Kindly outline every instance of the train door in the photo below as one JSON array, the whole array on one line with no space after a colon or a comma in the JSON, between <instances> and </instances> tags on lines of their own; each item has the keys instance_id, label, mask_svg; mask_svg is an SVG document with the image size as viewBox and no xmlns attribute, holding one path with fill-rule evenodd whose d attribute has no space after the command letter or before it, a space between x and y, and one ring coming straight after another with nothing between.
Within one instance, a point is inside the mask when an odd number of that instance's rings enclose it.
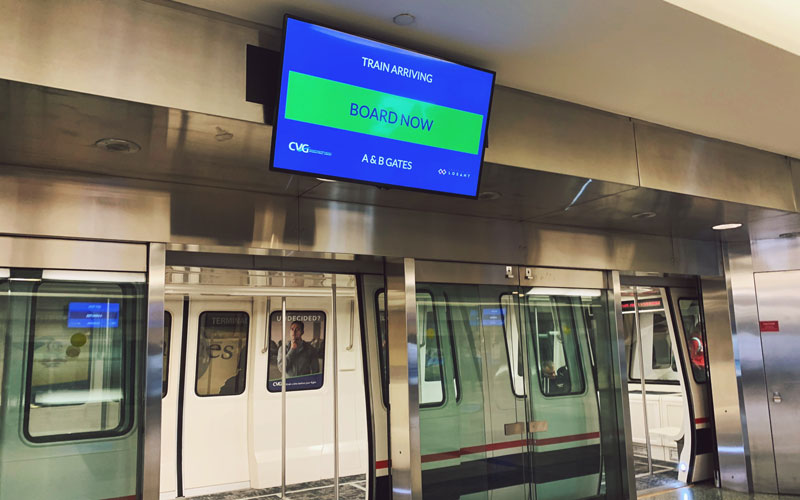
<instances>
[{"instance_id":1,"label":"train door","mask_svg":"<svg viewBox=\"0 0 800 500\"><path fill-rule=\"evenodd\" d=\"M0 238L0 254L10 259L8 267L0 267L0 481L0 498L133 499L142 493L139 475L144 459L140 452L146 442L140 429L145 398L143 368L146 364L147 286L147 245L138 245L51 240Z\"/></svg>"},{"instance_id":2,"label":"train door","mask_svg":"<svg viewBox=\"0 0 800 500\"><path fill-rule=\"evenodd\" d=\"M714 470L713 435L707 385L707 368L701 310L696 287L662 287L639 284L622 288L622 311L629 365L628 384L636 481L638 492L677 487L693 482L711 478Z\"/></svg>"},{"instance_id":3,"label":"train door","mask_svg":"<svg viewBox=\"0 0 800 500\"><path fill-rule=\"evenodd\" d=\"M189 302L188 333L186 340L186 365L183 407L182 473L184 494L188 496L249 487L248 438L248 399L245 391L247 380L248 343L251 337L252 313L252 301L238 298L209 296Z\"/></svg>"}]
</instances>

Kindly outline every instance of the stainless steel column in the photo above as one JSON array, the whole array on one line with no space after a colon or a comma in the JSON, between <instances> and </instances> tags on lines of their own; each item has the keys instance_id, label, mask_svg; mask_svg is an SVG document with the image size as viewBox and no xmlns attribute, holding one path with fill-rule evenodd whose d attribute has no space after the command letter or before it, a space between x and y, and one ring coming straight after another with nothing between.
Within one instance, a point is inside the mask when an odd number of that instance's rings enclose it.
<instances>
[{"instance_id":1,"label":"stainless steel column","mask_svg":"<svg viewBox=\"0 0 800 500\"><path fill-rule=\"evenodd\" d=\"M148 252L148 289L145 374L144 391L145 401L142 426L143 430L141 492L143 500L158 500L160 491L161 400L162 396L164 322L164 298L166 246L162 243L151 243Z\"/></svg>"},{"instance_id":2,"label":"stainless steel column","mask_svg":"<svg viewBox=\"0 0 800 500\"><path fill-rule=\"evenodd\" d=\"M759 323L751 246L750 241L738 242L723 242L723 262L727 288L734 360L736 369L739 404L735 407L717 407L717 383L730 388L729 381L722 382L718 368L725 368L714 364L716 355L714 344L722 341L712 337L712 331L708 332L709 363L714 401L715 420L719 426L719 411L739 412L741 420L741 430L744 437L744 450L729 450L743 453L746 458L749 490L761 493L778 493L768 394L766 388L766 376ZM722 486L741 490L741 482L735 473L722 476Z\"/></svg>"},{"instance_id":3,"label":"stainless steel column","mask_svg":"<svg viewBox=\"0 0 800 500\"><path fill-rule=\"evenodd\" d=\"M281 498L285 498L286 482L286 359L287 355L286 346L286 330L287 320L286 297L281 297L281 303L282 337L281 348L282 352L281 361L281 409L282 413L281 424Z\"/></svg>"},{"instance_id":4,"label":"stainless steel column","mask_svg":"<svg viewBox=\"0 0 800 500\"><path fill-rule=\"evenodd\" d=\"M634 459L632 443L631 420L628 389L628 360L626 356L625 334L622 313L620 276L618 271L611 271L611 278L613 301L613 325L615 329L612 333L612 357L614 361L614 385L617 391L616 406L616 420L622 478L622 491L620 495L615 496L609 491L609 498L632 498L636 496L636 489Z\"/></svg>"},{"instance_id":5,"label":"stainless steel column","mask_svg":"<svg viewBox=\"0 0 800 500\"><path fill-rule=\"evenodd\" d=\"M400 259L386 260L386 302L389 361L390 449L393 500L422 500L421 474L419 412L419 379L415 269L415 260L410 258Z\"/></svg>"},{"instance_id":6,"label":"stainless steel column","mask_svg":"<svg viewBox=\"0 0 800 500\"><path fill-rule=\"evenodd\" d=\"M640 316L638 308L638 287L634 287L634 304L635 334L639 357L640 379L643 409L644 427L647 457L648 471L649 476L653 474L652 453L647 409L645 373L645 369L643 353L642 338L640 324Z\"/></svg>"},{"instance_id":7,"label":"stainless steel column","mask_svg":"<svg viewBox=\"0 0 800 500\"><path fill-rule=\"evenodd\" d=\"M339 500L339 455L338 400L338 330L337 326L338 320L336 302L336 275L333 275L331 288L332 296L332 315L333 319L332 328L333 358L333 420L334 430L333 434L334 442L334 496L335 500ZM350 318L351 324L354 319Z\"/></svg>"}]
</instances>

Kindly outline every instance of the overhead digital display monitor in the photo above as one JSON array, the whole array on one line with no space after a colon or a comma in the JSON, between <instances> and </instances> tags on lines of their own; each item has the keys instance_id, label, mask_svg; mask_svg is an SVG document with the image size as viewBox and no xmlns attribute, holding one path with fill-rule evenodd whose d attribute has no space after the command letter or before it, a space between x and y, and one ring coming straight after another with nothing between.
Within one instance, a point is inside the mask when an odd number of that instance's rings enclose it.
<instances>
[{"instance_id":1,"label":"overhead digital display monitor","mask_svg":"<svg viewBox=\"0 0 800 500\"><path fill-rule=\"evenodd\" d=\"M117 328L119 325L120 304L107 302L98 303L88 302L69 302L68 313L67 328Z\"/></svg>"},{"instance_id":2,"label":"overhead digital display monitor","mask_svg":"<svg viewBox=\"0 0 800 500\"><path fill-rule=\"evenodd\" d=\"M280 92L274 128L270 167L275 170L335 179L474 197L478 192L491 97L495 76L493 72L470 67L303 21L287 16L285 20Z\"/></svg>"}]
</instances>

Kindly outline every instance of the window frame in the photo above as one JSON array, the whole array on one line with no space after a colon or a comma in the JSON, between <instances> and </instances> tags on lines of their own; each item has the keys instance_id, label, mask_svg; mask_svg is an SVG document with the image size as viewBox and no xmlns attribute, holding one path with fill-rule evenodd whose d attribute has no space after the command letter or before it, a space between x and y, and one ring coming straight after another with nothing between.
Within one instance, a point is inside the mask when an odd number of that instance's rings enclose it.
<instances>
[{"instance_id":1,"label":"window frame","mask_svg":"<svg viewBox=\"0 0 800 500\"><path fill-rule=\"evenodd\" d=\"M447 294L443 291L443 295L445 299L445 311L446 321L449 332L451 357L453 364L453 372L454 388L456 395L456 403L460 403L462 397L462 393L460 379L460 375L454 330L452 316L450 299Z\"/></svg>"},{"instance_id":2,"label":"window frame","mask_svg":"<svg viewBox=\"0 0 800 500\"><path fill-rule=\"evenodd\" d=\"M543 381L540 375L541 365L538 337L534 345L534 352L536 357L537 369L537 376L540 394L546 398L557 398L567 396L580 396L586 394L587 388L586 378L584 374L584 365L582 355L583 355L578 336L577 326L574 313L571 314L572 322L571 328L575 337L575 354L582 387L580 391L572 391L561 394L546 394L543 387ZM576 305L570 302L570 296L548 295L547 297L552 300L556 300L555 314L558 321L559 331L563 332L561 327L562 319L559 313L557 301L559 297L565 299L571 311L574 311ZM562 347L565 360L568 359L565 347L562 341ZM526 312L529 322L534 321L529 312ZM577 307L582 310L584 305L580 303ZM530 304L525 303L526 309ZM571 378L570 385L573 385ZM533 334L533 328L530 333ZM552 301L550 306L553 307ZM529 327L534 326L529 324Z\"/></svg>"},{"instance_id":3,"label":"window frame","mask_svg":"<svg viewBox=\"0 0 800 500\"><path fill-rule=\"evenodd\" d=\"M319 386L294 389L290 389L287 384L286 392L298 392L318 390L323 389L325 382L325 372L327 363L325 363L325 354L328 348L327 321L327 313L322 310L292 310L286 309L286 315L299 313L318 314L322 315L324 337L323 344L323 365L319 374L322 378ZM272 337L272 314L281 314L282 310L275 310L270 312L267 318L268 329L267 336L271 342ZM272 390L269 386L269 369L271 361L268 355L267 366L266 387L268 392L274 394L283 392L280 390ZM277 356L276 361L277 366Z\"/></svg>"},{"instance_id":4,"label":"window frame","mask_svg":"<svg viewBox=\"0 0 800 500\"><path fill-rule=\"evenodd\" d=\"M234 310L203 310L198 316L196 352L195 357L194 394L198 397L203 398L226 397L240 396L246 393L247 387L247 375L249 356L249 330L251 318L250 314L246 311ZM216 314L218 313L233 313L244 314L247 318L247 329L245 332L245 341L243 351L245 355L244 376L244 384L241 392L233 394L199 394L197 390L199 378L198 373L199 368L200 344L200 335L203 324L201 320L205 314Z\"/></svg>"},{"instance_id":5,"label":"window frame","mask_svg":"<svg viewBox=\"0 0 800 500\"><path fill-rule=\"evenodd\" d=\"M688 357L688 365L692 374L693 379L695 383L700 385L708 383L708 356L706 350L707 345L704 325L701 329L701 341L703 344L703 355L706 367L701 371L704 375L704 380L701 381L697 379L697 375L695 371L695 366L692 362L689 347L690 340L689 336L691 332L686 331L683 312L681 308L681 301L693 301L697 303L698 313L700 312L700 299L696 297L682 297L677 299L677 309L678 315L681 321L681 329L684 334L684 338L686 342L686 353ZM702 316L700 316L701 320L702 322Z\"/></svg>"},{"instance_id":6,"label":"window frame","mask_svg":"<svg viewBox=\"0 0 800 500\"><path fill-rule=\"evenodd\" d=\"M164 354L162 355L163 363L162 369L163 373L162 380L162 399L165 398L168 393L169 379L169 370L171 351L171 332L174 318L171 312L165 309L164 314L163 343ZM169 318L169 322L165 321L168 316ZM167 328L167 323L169 323L169 328Z\"/></svg>"},{"instance_id":7,"label":"window frame","mask_svg":"<svg viewBox=\"0 0 800 500\"><path fill-rule=\"evenodd\" d=\"M134 412L137 388L135 369L138 361L136 353L137 349L130 349L129 343L138 344L142 341L136 335L137 322L143 326L146 322L145 307L136 307L137 288L142 288L143 293L147 288L128 283L48 280L34 283L30 304L30 314L28 320L28 337L25 343L25 392L22 407L23 416L22 431L24 439L32 443L40 444L77 441L124 436L130 433L136 419ZM36 324L36 313L39 296L38 291L42 286L50 284L68 284L88 285L114 285L120 287L120 308L119 325L123 324L122 317L123 311L133 311L131 315L126 314L125 329L132 328L134 337L130 339L127 334L121 341L121 350L122 368L120 372L120 385L123 396L120 402L119 425L111 429L70 433L52 434L41 436L35 436L30 433L30 417L32 401L32 381ZM64 406L79 406L87 403L78 403ZM87 377L91 377L90 371Z\"/></svg>"},{"instance_id":8,"label":"window frame","mask_svg":"<svg viewBox=\"0 0 800 500\"><path fill-rule=\"evenodd\" d=\"M528 396L523 393L522 395L517 394L514 379L513 369L511 364L511 360L507 324L507 315L504 310L502 301L503 297L507 296L513 299L514 294L508 293L501 293L498 298L498 305L500 306L501 314L503 317L503 323L502 327L506 354L506 358L508 369L511 391L515 398L524 399ZM523 390L525 390L525 380L526 376L523 372ZM479 321L483 322L482 309ZM522 339L520 339L518 345L522 347ZM520 308L518 304L517 306L518 310Z\"/></svg>"},{"instance_id":9,"label":"window frame","mask_svg":"<svg viewBox=\"0 0 800 500\"><path fill-rule=\"evenodd\" d=\"M633 377L634 362L634 358L636 350L636 342L638 342L638 336L634 335L631 340L631 347L628 362L628 381L631 383L636 383L641 384L641 377L637 378ZM681 385L680 379L670 380L649 379L645 378L645 384L666 385ZM649 311L643 311L648 313L652 312L653 313L662 312L666 321L670 321L666 308ZM667 325L667 335L669 338L669 325ZM680 362L676 359L677 366L680 368ZM676 372L680 377L680 370ZM673 342L676 340L671 338L669 339Z\"/></svg>"},{"instance_id":10,"label":"window frame","mask_svg":"<svg viewBox=\"0 0 800 500\"><path fill-rule=\"evenodd\" d=\"M434 313L436 328L436 333L435 337L440 355L440 361L439 366L441 375L440 380L442 391L442 399L438 402L419 403L419 409L425 409L442 407L446 405L448 398L445 382L447 375L443 358L443 350L441 346L439 323L439 313L433 293L430 289L417 289L415 295L415 305L417 300L417 295L426 294L430 297L431 303L431 308ZM380 304L385 301L380 300L381 294L385 294L385 289L382 288L375 291L375 306L376 324L378 331L378 355L381 366L380 374L381 378L381 387L384 405L388 410L389 406L388 396L389 398L388 361L388 337L387 344L386 358L384 359L381 346L381 335L387 333L381 330L380 311ZM417 332L418 338L417 344L419 348L419 338L420 332ZM456 400L460 401L460 391L459 396ZM386 380L384 380L384 374L385 372Z\"/></svg>"}]
</instances>

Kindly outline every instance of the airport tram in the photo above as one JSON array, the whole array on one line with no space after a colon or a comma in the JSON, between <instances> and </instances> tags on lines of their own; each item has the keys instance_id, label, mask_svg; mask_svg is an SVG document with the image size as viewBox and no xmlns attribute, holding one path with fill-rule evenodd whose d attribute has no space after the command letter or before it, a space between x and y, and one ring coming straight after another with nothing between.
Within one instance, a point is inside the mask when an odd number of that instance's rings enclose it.
<instances>
[{"instance_id":1,"label":"airport tram","mask_svg":"<svg viewBox=\"0 0 800 500\"><path fill-rule=\"evenodd\" d=\"M329 488L334 476L334 348L338 381L339 484L356 497L390 498L391 494L389 384L385 286L383 277L174 268L167 271L161 449L161 498L191 497L230 492L232 498L279 492L283 480L289 491ZM416 291L418 339L420 440L423 494L428 498L557 499L593 498L605 495L599 361L610 355L603 341L610 327L609 306L605 290L419 282ZM710 478L714 468L706 390L701 318L696 289L623 287L622 311L630 379L628 387L637 478L644 485L671 478L686 483ZM300 371L287 364L286 428L282 430L281 373L284 315L287 346L295 333L312 354ZM646 386L640 382L639 337L643 346ZM281 477L282 446L286 456L285 478ZM642 410L642 389L646 390L647 418ZM641 336L636 336L634 320L637 311ZM333 344L335 320L337 344Z\"/></svg>"},{"instance_id":2,"label":"airport tram","mask_svg":"<svg viewBox=\"0 0 800 500\"><path fill-rule=\"evenodd\" d=\"M287 492L319 491L319 498L330 498L334 475L348 498L389 498L391 494L389 375L385 281L381 276L168 267L166 272L161 426L160 497L165 499L226 493L230 499L277 494L284 483ZM418 377L422 491L427 498L556 499L595 498L606 494L602 417L603 362L610 354L607 339L612 319L606 289L529 287L444 282L417 282ZM31 459L60 450L56 458L70 477L102 469L110 460L136 462L135 424L139 417L126 402L139 383L132 373L143 308L141 282L78 284L47 275L32 281L4 281L13 300L0 302L11 321L3 324L3 475ZM636 472L646 490L648 477L693 482L711 477L714 467L701 309L695 288L640 286L622 287L622 316L629 373L628 388ZM102 491L118 490L120 498L135 486L110 476ZM92 487L67 481L74 498L95 498ZM18 481L2 481L2 498L23 494ZM88 304L103 304L96 321L85 310ZM89 389L100 389L94 401L82 400ZM339 460L333 460L337 439Z\"/></svg>"}]
</instances>

